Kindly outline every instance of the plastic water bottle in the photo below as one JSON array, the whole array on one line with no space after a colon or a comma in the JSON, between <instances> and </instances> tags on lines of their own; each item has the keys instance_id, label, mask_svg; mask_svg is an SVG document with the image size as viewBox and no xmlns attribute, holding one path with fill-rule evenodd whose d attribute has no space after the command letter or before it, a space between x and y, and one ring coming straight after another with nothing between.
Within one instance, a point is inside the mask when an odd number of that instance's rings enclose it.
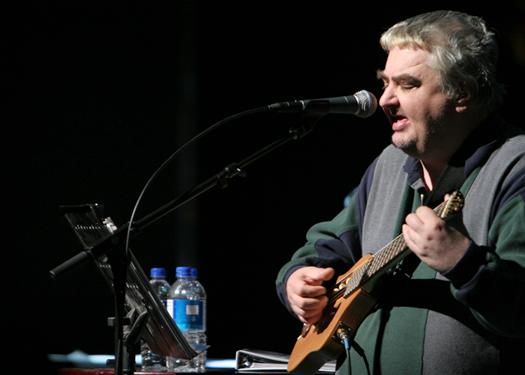
<instances>
[{"instance_id":1,"label":"plastic water bottle","mask_svg":"<svg viewBox=\"0 0 525 375\"><path fill-rule=\"evenodd\" d=\"M167 304L168 295L171 287L170 283L166 279L166 269L161 267L159 268L150 268L150 283L153 289L160 298L165 307ZM148 371L156 370L157 371L166 371L166 360L164 356L152 352L148 345L144 340L141 343L142 369Z\"/></svg>"},{"instance_id":2,"label":"plastic water bottle","mask_svg":"<svg viewBox=\"0 0 525 375\"><path fill-rule=\"evenodd\" d=\"M168 311L181 331L184 335L188 342L193 348L199 354L191 360L171 357L167 357L167 367L169 371L182 372L205 372L207 343L206 328L206 293L204 288L197 278L199 273L196 268L190 267L176 267L176 280L171 287L168 297Z\"/></svg>"}]
</instances>

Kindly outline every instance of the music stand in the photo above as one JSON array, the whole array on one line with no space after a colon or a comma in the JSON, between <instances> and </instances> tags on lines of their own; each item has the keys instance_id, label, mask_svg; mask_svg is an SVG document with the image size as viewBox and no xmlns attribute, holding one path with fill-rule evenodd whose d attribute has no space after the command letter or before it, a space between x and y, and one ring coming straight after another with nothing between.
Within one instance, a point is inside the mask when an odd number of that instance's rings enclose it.
<instances>
[{"instance_id":1,"label":"music stand","mask_svg":"<svg viewBox=\"0 0 525 375\"><path fill-rule=\"evenodd\" d=\"M154 353L166 356L188 359L194 358L197 354L180 331L160 299L151 286L148 278L133 253L129 250L129 261L126 274L125 291L125 306L126 314L124 336L126 367L133 372L135 368L135 348L139 339L143 339ZM88 250L105 238L111 235L117 228L110 217L103 217L103 206L96 203L61 206L61 210L84 250ZM93 259L114 294L114 274L106 252Z\"/></svg>"}]
</instances>

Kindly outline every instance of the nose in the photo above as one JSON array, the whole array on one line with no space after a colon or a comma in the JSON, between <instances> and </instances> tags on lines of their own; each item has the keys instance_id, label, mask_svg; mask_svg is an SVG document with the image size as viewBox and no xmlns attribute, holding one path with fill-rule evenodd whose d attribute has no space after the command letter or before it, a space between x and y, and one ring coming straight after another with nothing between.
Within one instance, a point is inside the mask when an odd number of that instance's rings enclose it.
<instances>
[{"instance_id":1,"label":"nose","mask_svg":"<svg viewBox=\"0 0 525 375\"><path fill-rule=\"evenodd\" d=\"M399 106L399 101L394 89L391 84L384 89L384 90L379 100L379 105L385 110L392 108L395 108Z\"/></svg>"}]
</instances>

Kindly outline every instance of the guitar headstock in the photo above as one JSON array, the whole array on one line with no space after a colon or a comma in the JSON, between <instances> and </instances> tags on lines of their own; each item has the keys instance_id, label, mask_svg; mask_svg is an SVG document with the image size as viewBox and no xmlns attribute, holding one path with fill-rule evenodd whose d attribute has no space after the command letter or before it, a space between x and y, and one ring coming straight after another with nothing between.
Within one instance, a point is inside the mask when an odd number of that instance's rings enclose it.
<instances>
[{"instance_id":1,"label":"guitar headstock","mask_svg":"<svg viewBox=\"0 0 525 375\"><path fill-rule=\"evenodd\" d=\"M443 219L446 219L459 213L462 209L464 205L464 197L462 193L458 190L450 194L447 200L437 207L442 209L438 211L438 215Z\"/></svg>"}]
</instances>

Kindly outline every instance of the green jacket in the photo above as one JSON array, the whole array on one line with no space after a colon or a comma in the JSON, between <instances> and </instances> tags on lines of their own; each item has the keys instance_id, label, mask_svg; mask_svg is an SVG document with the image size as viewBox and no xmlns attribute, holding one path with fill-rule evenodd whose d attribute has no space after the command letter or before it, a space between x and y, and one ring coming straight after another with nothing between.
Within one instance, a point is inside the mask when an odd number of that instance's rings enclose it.
<instances>
[{"instance_id":1,"label":"green jacket","mask_svg":"<svg viewBox=\"0 0 525 375\"><path fill-rule=\"evenodd\" d=\"M501 122L486 123L475 131L451 160L449 168L432 196L427 195L424 204L431 206L442 200L442 193L460 189L465 195L465 204L462 210L462 221L473 244L453 269L442 275L422 263L409 261L410 256L400 263L413 264L413 268L384 277L376 291L380 307L366 317L356 332L354 348L362 348L362 354L350 349L350 361L341 354L339 372L355 374L409 375L414 374L503 374L515 364L521 367L521 356L525 351L525 135ZM288 276L299 267L310 265L321 267L334 267L339 275L345 272L364 254L373 253L387 245L398 235L405 216L421 204L420 197L425 192L418 161L389 145L367 169L348 206L332 220L314 225L307 233L307 241L281 269L276 281L278 296L287 305L285 285Z\"/></svg>"}]
</instances>

